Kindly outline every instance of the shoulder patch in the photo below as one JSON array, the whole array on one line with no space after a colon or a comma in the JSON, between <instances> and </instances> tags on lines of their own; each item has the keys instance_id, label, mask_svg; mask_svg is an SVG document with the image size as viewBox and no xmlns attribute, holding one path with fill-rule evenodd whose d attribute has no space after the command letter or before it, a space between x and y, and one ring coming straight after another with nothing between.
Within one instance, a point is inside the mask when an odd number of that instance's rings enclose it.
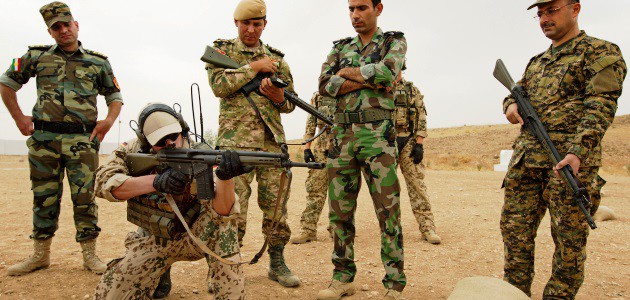
<instances>
[{"instance_id":1,"label":"shoulder patch","mask_svg":"<svg viewBox=\"0 0 630 300\"><path fill-rule=\"evenodd\" d=\"M30 51L31 50L41 50L45 51L50 49L53 46L51 45L32 45L28 47Z\"/></svg>"},{"instance_id":2,"label":"shoulder patch","mask_svg":"<svg viewBox=\"0 0 630 300\"><path fill-rule=\"evenodd\" d=\"M384 33L384 35L386 38L393 37L399 38L404 36L404 33L399 31L388 31Z\"/></svg>"},{"instance_id":3,"label":"shoulder patch","mask_svg":"<svg viewBox=\"0 0 630 300\"><path fill-rule=\"evenodd\" d=\"M334 41L333 42L333 43L335 46L340 44L344 44L349 42L354 38L352 37L348 37Z\"/></svg>"},{"instance_id":4,"label":"shoulder patch","mask_svg":"<svg viewBox=\"0 0 630 300\"><path fill-rule=\"evenodd\" d=\"M267 44L266 45L267 49L273 53L279 55L280 57L284 57L285 54L281 51L278 49L271 46Z\"/></svg>"},{"instance_id":5,"label":"shoulder patch","mask_svg":"<svg viewBox=\"0 0 630 300\"><path fill-rule=\"evenodd\" d=\"M100 57L104 59L105 59L109 58L105 55L99 52L86 49L84 49L87 53L95 56Z\"/></svg>"}]
</instances>

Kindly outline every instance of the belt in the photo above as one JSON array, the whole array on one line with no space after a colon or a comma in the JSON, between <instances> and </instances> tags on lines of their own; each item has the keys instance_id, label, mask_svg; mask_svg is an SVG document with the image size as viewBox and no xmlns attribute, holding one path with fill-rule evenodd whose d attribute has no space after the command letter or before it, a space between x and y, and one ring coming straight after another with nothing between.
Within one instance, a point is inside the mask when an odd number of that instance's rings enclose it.
<instances>
[{"instance_id":1,"label":"belt","mask_svg":"<svg viewBox=\"0 0 630 300\"><path fill-rule=\"evenodd\" d=\"M338 124L366 123L384 120L392 120L392 110L378 109L370 109L357 112L350 112L334 113L334 122Z\"/></svg>"},{"instance_id":2,"label":"belt","mask_svg":"<svg viewBox=\"0 0 630 300\"><path fill-rule=\"evenodd\" d=\"M72 123L66 122L51 122L38 120L34 120L34 129L55 133L66 134L70 134L89 133L93 131L95 124Z\"/></svg>"}]
</instances>

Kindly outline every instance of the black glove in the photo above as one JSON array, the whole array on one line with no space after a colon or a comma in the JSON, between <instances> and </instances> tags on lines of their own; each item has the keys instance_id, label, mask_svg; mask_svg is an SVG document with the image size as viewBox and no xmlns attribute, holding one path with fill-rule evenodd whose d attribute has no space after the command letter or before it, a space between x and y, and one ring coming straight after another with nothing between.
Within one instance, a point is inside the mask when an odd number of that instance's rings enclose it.
<instances>
[{"instance_id":1,"label":"black glove","mask_svg":"<svg viewBox=\"0 0 630 300\"><path fill-rule=\"evenodd\" d=\"M311 150L312 149L304 149L304 161L307 163L311 162L315 162L316 161L314 156Z\"/></svg>"},{"instance_id":2,"label":"black glove","mask_svg":"<svg viewBox=\"0 0 630 300\"><path fill-rule=\"evenodd\" d=\"M180 171L170 168L169 168L162 173L156 176L153 182L153 186L157 191L169 194L176 195L180 195L185 192L186 186L190 182L190 178Z\"/></svg>"},{"instance_id":3,"label":"black glove","mask_svg":"<svg viewBox=\"0 0 630 300\"><path fill-rule=\"evenodd\" d=\"M254 168L254 166L243 166L240 161L239 155L235 151L225 150L221 157L221 161L215 172L216 176L221 180L228 180L234 177L247 173L251 172Z\"/></svg>"},{"instance_id":4,"label":"black glove","mask_svg":"<svg viewBox=\"0 0 630 300\"><path fill-rule=\"evenodd\" d=\"M419 164L423 159L424 150L423 149L423 144L420 144L416 143L413 147L410 153L409 157L412 158L413 158L413 163L415 164Z\"/></svg>"}]
</instances>

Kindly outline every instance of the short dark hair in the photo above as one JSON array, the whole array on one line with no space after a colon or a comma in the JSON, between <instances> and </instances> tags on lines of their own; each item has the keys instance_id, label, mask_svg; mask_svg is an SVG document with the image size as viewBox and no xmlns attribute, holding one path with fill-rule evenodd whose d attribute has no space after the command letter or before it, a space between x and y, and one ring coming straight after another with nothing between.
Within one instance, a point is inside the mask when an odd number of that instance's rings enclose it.
<instances>
[{"instance_id":1,"label":"short dark hair","mask_svg":"<svg viewBox=\"0 0 630 300\"><path fill-rule=\"evenodd\" d=\"M374 7L381 3L381 0L372 0L373 7ZM579 3L579 0L576 1L578 1ZM574 0L575 1L577 0Z\"/></svg>"}]
</instances>

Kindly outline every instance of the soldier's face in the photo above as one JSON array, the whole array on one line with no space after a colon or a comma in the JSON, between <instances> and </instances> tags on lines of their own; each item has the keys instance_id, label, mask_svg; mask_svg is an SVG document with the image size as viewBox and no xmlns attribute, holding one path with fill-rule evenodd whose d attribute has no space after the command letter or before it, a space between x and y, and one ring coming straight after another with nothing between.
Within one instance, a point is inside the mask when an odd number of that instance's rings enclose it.
<instances>
[{"instance_id":1,"label":"soldier's face","mask_svg":"<svg viewBox=\"0 0 630 300\"><path fill-rule=\"evenodd\" d=\"M162 149L167 148L182 148L183 146L183 138L181 134L179 134L176 139L167 139L164 141L159 141L156 145L152 146L153 151L156 153ZM157 146L158 144L163 146Z\"/></svg>"},{"instance_id":2,"label":"soldier's face","mask_svg":"<svg viewBox=\"0 0 630 300\"><path fill-rule=\"evenodd\" d=\"M72 21L68 22L57 22L51 26L48 30L49 34L54 38L57 44L63 48L64 47L71 46L78 42L78 36L79 26L77 21Z\"/></svg>"},{"instance_id":3,"label":"soldier's face","mask_svg":"<svg viewBox=\"0 0 630 300\"><path fill-rule=\"evenodd\" d=\"M573 27L577 25L577 19L580 9L580 4L578 3L571 4L571 1L564 0L560 0L538 6L538 11L540 26L545 36L553 41L561 40Z\"/></svg>"},{"instance_id":4,"label":"soldier's face","mask_svg":"<svg viewBox=\"0 0 630 300\"><path fill-rule=\"evenodd\" d=\"M263 31L267 23L266 19L259 19L255 20L251 19L249 20L245 20L239 21L235 20L235 24L238 29L239 39L248 47L256 47L259 45L259 41Z\"/></svg>"},{"instance_id":5,"label":"soldier's face","mask_svg":"<svg viewBox=\"0 0 630 300\"><path fill-rule=\"evenodd\" d=\"M357 33L361 34L364 33L369 33L375 30L377 26L377 19L380 15L384 6L380 3L374 7L371 0L349 0L349 14L352 25Z\"/></svg>"}]
</instances>

